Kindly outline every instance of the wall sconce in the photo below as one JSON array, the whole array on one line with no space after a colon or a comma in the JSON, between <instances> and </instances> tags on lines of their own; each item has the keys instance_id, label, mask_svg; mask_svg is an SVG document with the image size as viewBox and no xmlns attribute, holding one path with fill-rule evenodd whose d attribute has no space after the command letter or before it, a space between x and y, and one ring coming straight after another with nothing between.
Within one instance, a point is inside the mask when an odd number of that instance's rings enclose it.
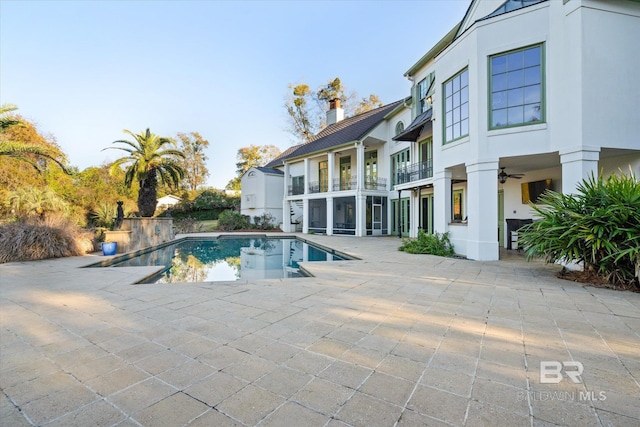
<instances>
[{"instance_id":1,"label":"wall sconce","mask_svg":"<svg viewBox=\"0 0 640 427\"><path fill-rule=\"evenodd\" d=\"M432 96L428 96L426 99L426 102L430 103L428 104L433 104L433 100Z\"/></svg>"}]
</instances>

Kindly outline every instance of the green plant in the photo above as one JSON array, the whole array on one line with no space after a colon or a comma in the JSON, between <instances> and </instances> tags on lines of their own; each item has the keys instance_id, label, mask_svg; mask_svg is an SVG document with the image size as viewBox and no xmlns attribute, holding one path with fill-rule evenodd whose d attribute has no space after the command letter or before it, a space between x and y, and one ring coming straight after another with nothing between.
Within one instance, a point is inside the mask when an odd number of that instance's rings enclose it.
<instances>
[{"instance_id":1,"label":"green plant","mask_svg":"<svg viewBox=\"0 0 640 427\"><path fill-rule=\"evenodd\" d=\"M81 255L93 250L92 233L81 229L61 216L49 216L44 218L36 217L27 217L15 222L6 223L0 226L0 263L34 260Z\"/></svg>"},{"instance_id":2,"label":"green plant","mask_svg":"<svg viewBox=\"0 0 640 427\"><path fill-rule=\"evenodd\" d=\"M520 229L519 244L524 246L527 259L538 256L543 258L548 262L574 262L583 264L585 271L597 274L613 285L628 289L640 290L636 273L640 260L640 185L633 175L619 174L605 178L592 176L578 185L576 194L565 194L549 191L544 194L537 205L530 205L540 219Z\"/></svg>"},{"instance_id":3,"label":"green plant","mask_svg":"<svg viewBox=\"0 0 640 427\"><path fill-rule=\"evenodd\" d=\"M253 226L260 230L269 230L275 228L275 217L270 213L265 213L262 215L258 215L253 217Z\"/></svg>"},{"instance_id":4,"label":"green plant","mask_svg":"<svg viewBox=\"0 0 640 427\"><path fill-rule=\"evenodd\" d=\"M242 215L236 211L228 210L223 212L219 215L218 224L220 230L227 231L237 230L249 228L250 226L248 219L248 217Z\"/></svg>"},{"instance_id":5,"label":"green plant","mask_svg":"<svg viewBox=\"0 0 640 427\"><path fill-rule=\"evenodd\" d=\"M182 234L189 233L196 233L202 231L202 226L197 219L189 217L184 217L186 218L174 219L173 223L178 233Z\"/></svg>"},{"instance_id":6,"label":"green plant","mask_svg":"<svg viewBox=\"0 0 640 427\"><path fill-rule=\"evenodd\" d=\"M453 256L455 252L449 238L449 233L447 232L442 234L438 233L430 234L425 233L423 230L419 230L417 239L405 239L399 249L401 251L414 254L427 254L441 256Z\"/></svg>"}]
</instances>

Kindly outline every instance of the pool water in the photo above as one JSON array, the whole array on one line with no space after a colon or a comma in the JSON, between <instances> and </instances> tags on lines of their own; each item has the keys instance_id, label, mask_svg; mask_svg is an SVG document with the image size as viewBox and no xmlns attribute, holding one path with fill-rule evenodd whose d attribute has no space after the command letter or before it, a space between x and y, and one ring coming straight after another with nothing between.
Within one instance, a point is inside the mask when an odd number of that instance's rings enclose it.
<instances>
[{"instance_id":1,"label":"pool water","mask_svg":"<svg viewBox=\"0 0 640 427\"><path fill-rule=\"evenodd\" d=\"M325 261L344 260L349 258L325 250L294 238L219 238L204 240L186 240L173 244L109 265L114 267L129 266L165 266L163 271L138 283L171 283L229 281L249 281L259 279L300 277L305 275L300 271L298 263L305 261Z\"/></svg>"}]
</instances>

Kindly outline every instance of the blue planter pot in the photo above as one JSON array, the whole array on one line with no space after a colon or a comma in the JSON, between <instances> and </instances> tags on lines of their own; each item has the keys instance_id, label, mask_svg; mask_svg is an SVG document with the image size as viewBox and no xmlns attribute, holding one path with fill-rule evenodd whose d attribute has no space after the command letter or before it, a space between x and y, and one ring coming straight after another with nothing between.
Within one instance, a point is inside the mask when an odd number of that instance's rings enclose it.
<instances>
[{"instance_id":1,"label":"blue planter pot","mask_svg":"<svg viewBox=\"0 0 640 427\"><path fill-rule=\"evenodd\" d=\"M100 245L102 246L102 251L104 256L111 256L116 254L117 250L117 242L104 242Z\"/></svg>"}]
</instances>

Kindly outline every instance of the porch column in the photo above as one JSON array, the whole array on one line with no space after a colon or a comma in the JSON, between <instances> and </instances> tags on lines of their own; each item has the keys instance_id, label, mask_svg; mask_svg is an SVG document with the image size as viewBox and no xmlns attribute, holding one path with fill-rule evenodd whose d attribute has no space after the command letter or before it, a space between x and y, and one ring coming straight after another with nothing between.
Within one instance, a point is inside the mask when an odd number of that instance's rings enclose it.
<instances>
[{"instance_id":1,"label":"porch column","mask_svg":"<svg viewBox=\"0 0 640 427\"><path fill-rule=\"evenodd\" d=\"M333 213L333 197L327 197L326 200L326 234L329 235L333 235L333 226L334 222Z\"/></svg>"},{"instance_id":2,"label":"porch column","mask_svg":"<svg viewBox=\"0 0 640 427\"><path fill-rule=\"evenodd\" d=\"M304 200L303 198L303 223L302 232L306 235L309 231L309 201L306 197Z\"/></svg>"},{"instance_id":3,"label":"porch column","mask_svg":"<svg viewBox=\"0 0 640 427\"><path fill-rule=\"evenodd\" d=\"M285 232L289 232L296 231L291 229L291 209L290 202L288 199L288 190L290 179L289 163L284 163L284 185L283 210L283 217L282 230Z\"/></svg>"},{"instance_id":4,"label":"porch column","mask_svg":"<svg viewBox=\"0 0 640 427\"><path fill-rule=\"evenodd\" d=\"M449 224L452 217L451 213L452 205L452 184L451 180L452 174L449 170L434 172L434 231L441 233L447 232L449 228Z\"/></svg>"},{"instance_id":5,"label":"porch column","mask_svg":"<svg viewBox=\"0 0 640 427\"><path fill-rule=\"evenodd\" d=\"M333 182L335 174L335 155L337 155L333 152L329 152L327 156L328 156L328 191L331 192L333 191Z\"/></svg>"},{"instance_id":6,"label":"porch column","mask_svg":"<svg viewBox=\"0 0 640 427\"><path fill-rule=\"evenodd\" d=\"M499 161L487 161L479 163L466 165L467 177L467 212L468 216L467 237L467 257L474 260L483 260L490 261L499 259L499 246L496 229L498 214L498 177L497 179Z\"/></svg>"},{"instance_id":7,"label":"porch column","mask_svg":"<svg viewBox=\"0 0 640 427\"><path fill-rule=\"evenodd\" d=\"M560 158L562 166L562 194L573 194L577 192L576 186L584 179L590 178L591 174L596 177L598 176L598 169L599 153L600 149L597 147L579 147L577 148L564 150L560 152Z\"/></svg>"},{"instance_id":8,"label":"porch column","mask_svg":"<svg viewBox=\"0 0 640 427\"><path fill-rule=\"evenodd\" d=\"M366 195L360 194L360 190L358 190L358 194L356 197L356 225L355 235L359 237L367 236L366 235Z\"/></svg>"},{"instance_id":9,"label":"porch column","mask_svg":"<svg viewBox=\"0 0 640 427\"><path fill-rule=\"evenodd\" d=\"M365 167L364 152L364 145L361 141L357 146L356 151L356 171L357 175L356 180L356 188L360 191L365 189L364 181L364 171Z\"/></svg>"},{"instance_id":10,"label":"porch column","mask_svg":"<svg viewBox=\"0 0 640 427\"><path fill-rule=\"evenodd\" d=\"M310 162L309 158L305 158L304 161L304 195L309 194L309 190L310 170Z\"/></svg>"}]
</instances>

